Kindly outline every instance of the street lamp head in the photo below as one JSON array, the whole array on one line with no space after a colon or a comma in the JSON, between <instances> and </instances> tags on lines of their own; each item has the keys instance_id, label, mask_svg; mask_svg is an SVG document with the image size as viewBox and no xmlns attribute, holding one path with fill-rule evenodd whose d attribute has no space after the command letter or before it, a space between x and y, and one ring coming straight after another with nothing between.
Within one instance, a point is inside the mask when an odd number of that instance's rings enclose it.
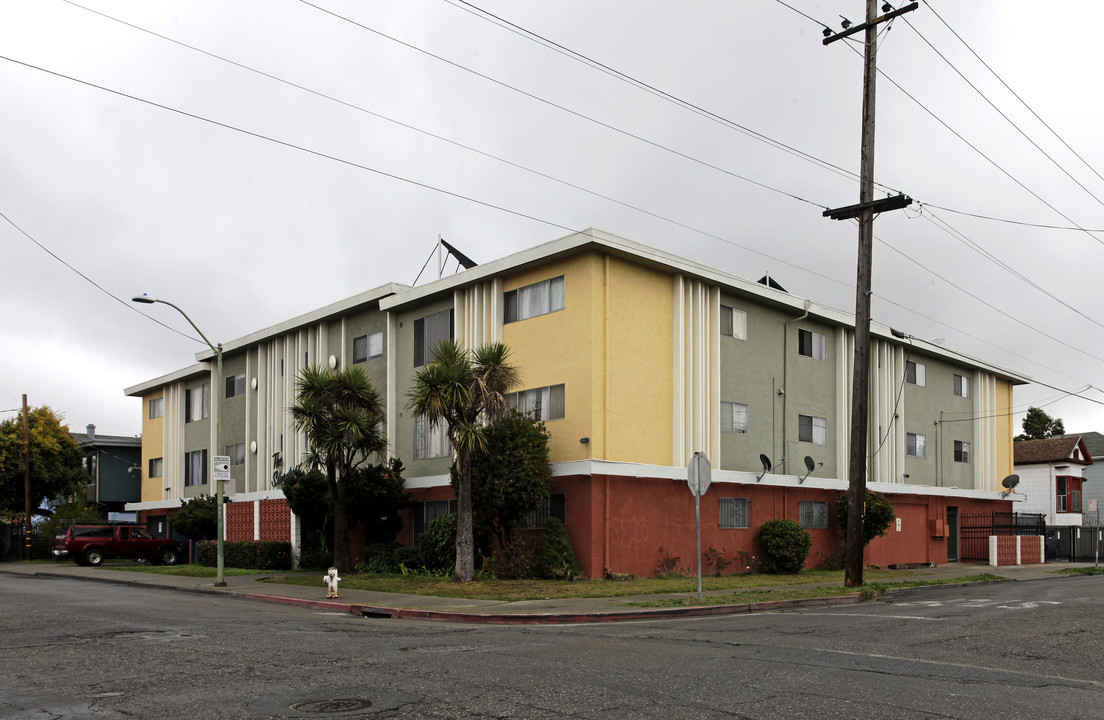
<instances>
[{"instance_id":1,"label":"street lamp head","mask_svg":"<svg viewBox=\"0 0 1104 720\"><path fill-rule=\"evenodd\" d=\"M149 304L154 304L155 300L151 298L144 294L140 296L136 296L132 298L132 302L138 303Z\"/></svg>"}]
</instances>

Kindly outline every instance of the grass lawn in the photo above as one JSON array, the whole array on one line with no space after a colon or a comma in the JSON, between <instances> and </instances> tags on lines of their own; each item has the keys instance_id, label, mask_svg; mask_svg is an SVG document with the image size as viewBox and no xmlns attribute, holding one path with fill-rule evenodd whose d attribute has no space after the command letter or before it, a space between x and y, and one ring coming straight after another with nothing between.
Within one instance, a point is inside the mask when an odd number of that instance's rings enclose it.
<instances>
[{"instance_id":1,"label":"grass lawn","mask_svg":"<svg viewBox=\"0 0 1104 720\"><path fill-rule=\"evenodd\" d=\"M100 567L111 570L118 570L200 578L216 577L217 573L216 568L192 564L179 564L170 566L158 565L151 565L144 561L112 558L105 561ZM245 575L270 574L274 571L232 568L226 567L223 575ZM41 559L30 561L35 565L74 565L72 560Z\"/></svg>"},{"instance_id":2,"label":"grass lawn","mask_svg":"<svg viewBox=\"0 0 1104 720\"><path fill-rule=\"evenodd\" d=\"M434 596L509 601L537 600L563 598L627 597L636 596L695 593L692 604L696 604L696 577L659 577L616 580L549 581L539 580L482 580L463 584L451 582L448 578L417 575L380 574L348 574L342 581L341 588ZM723 595L725 603L758 602L762 599L779 599L855 593L853 589L843 587L843 571L807 570L795 575L775 575L757 574L702 577L703 592L726 590L742 593L759 593L763 596L745 594L734 600L732 594ZM870 569L863 571L869 587L880 580L898 580L921 574L907 571ZM313 575L268 578L264 581L309 586L321 586L321 570ZM918 579L910 582L915 585L951 582ZM974 576L969 579L998 579L993 576ZM884 583L887 587L903 585L895 582Z\"/></svg>"}]
</instances>

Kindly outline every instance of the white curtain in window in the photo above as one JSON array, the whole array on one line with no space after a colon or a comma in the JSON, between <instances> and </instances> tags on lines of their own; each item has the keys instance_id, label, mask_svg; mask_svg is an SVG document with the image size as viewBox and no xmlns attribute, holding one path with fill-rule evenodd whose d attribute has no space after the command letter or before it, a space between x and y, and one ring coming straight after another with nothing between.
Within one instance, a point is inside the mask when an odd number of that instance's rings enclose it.
<instances>
[{"instance_id":1,"label":"white curtain in window","mask_svg":"<svg viewBox=\"0 0 1104 720\"><path fill-rule=\"evenodd\" d=\"M565 306L565 281L563 276L549 280L550 286L550 303L549 312L553 312L563 310Z\"/></svg>"},{"instance_id":2,"label":"white curtain in window","mask_svg":"<svg viewBox=\"0 0 1104 720\"><path fill-rule=\"evenodd\" d=\"M548 313L550 294L550 287L548 282L543 282L518 289L518 311L520 319L525 319Z\"/></svg>"}]
</instances>

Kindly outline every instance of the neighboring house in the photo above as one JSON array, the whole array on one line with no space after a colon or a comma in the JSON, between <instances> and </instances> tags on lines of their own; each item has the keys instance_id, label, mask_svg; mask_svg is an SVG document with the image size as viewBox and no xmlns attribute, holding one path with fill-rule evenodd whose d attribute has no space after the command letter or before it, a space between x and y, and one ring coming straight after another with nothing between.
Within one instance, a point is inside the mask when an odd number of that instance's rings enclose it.
<instances>
[{"instance_id":1,"label":"neighboring house","mask_svg":"<svg viewBox=\"0 0 1104 720\"><path fill-rule=\"evenodd\" d=\"M1068 434L1063 437L1080 437L1094 463L1083 470L1084 483L1082 493L1083 524L1097 525L1104 516L1104 434L1097 432L1088 432L1077 434ZM1092 511L1090 503L1096 501L1096 512Z\"/></svg>"},{"instance_id":2,"label":"neighboring house","mask_svg":"<svg viewBox=\"0 0 1104 720\"><path fill-rule=\"evenodd\" d=\"M1066 435L1061 437L1015 442L1014 447L1016 472L1021 478L1016 490L1027 498L1016 507L1019 512L1044 513L1047 526L1061 526L1082 525L1083 504L1083 487L1086 483L1085 470L1094 463L1081 436Z\"/></svg>"},{"instance_id":3,"label":"neighboring house","mask_svg":"<svg viewBox=\"0 0 1104 720\"><path fill-rule=\"evenodd\" d=\"M85 481L88 500L103 505L108 512L123 512L125 504L141 500L142 437L97 435L95 424L88 424L85 433L69 433L79 443L82 455L82 468L87 476Z\"/></svg>"},{"instance_id":4,"label":"neighboring house","mask_svg":"<svg viewBox=\"0 0 1104 720\"><path fill-rule=\"evenodd\" d=\"M415 502L400 540L411 543L435 515L450 511L450 448L441 428L428 427L404 407L412 378L439 340L452 337L470 348L492 341L507 343L524 380L512 403L544 420L550 433L554 480L548 511L563 518L583 568L592 577L609 571L654 574L662 547L692 568L695 551L694 502L685 482L687 464L695 451L705 452L712 464L712 485L702 500L702 546L755 552L755 535L764 521L786 516L809 528L814 541L810 565L841 552L833 501L847 486L854 323L850 315L736 276L596 230L587 230L420 286L386 285L224 344L224 377L215 387L213 353L198 352L196 365L129 387L126 394L143 398L143 489L141 502L130 505L147 518L169 514L186 498L212 491L208 470L212 451L232 457L227 538L297 539L297 531L274 480L303 461L306 449L288 414L298 373L308 365L363 366L385 399L389 450L406 464L406 484ZM1007 370L917 340L895 337L888 327L872 325L870 416L870 488L891 494L899 522L867 549L867 562L946 562L957 558L958 516L1013 509L999 482L1012 471L1012 388L1027 380ZM211 388L222 394L221 436L215 439L210 418ZM773 471L762 475L760 455L772 460Z\"/></svg>"}]
</instances>

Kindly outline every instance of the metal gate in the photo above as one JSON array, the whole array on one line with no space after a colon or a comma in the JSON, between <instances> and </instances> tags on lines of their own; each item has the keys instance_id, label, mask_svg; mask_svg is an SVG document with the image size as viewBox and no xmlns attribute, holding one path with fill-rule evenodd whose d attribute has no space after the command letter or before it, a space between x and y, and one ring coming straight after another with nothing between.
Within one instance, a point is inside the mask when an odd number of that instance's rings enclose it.
<instances>
[{"instance_id":1,"label":"metal gate","mask_svg":"<svg viewBox=\"0 0 1104 720\"><path fill-rule=\"evenodd\" d=\"M1051 560L1086 562L1098 562L1104 552L1104 528L1097 526L1049 526L1046 531L1047 536L1046 547L1046 559Z\"/></svg>"},{"instance_id":2,"label":"metal gate","mask_svg":"<svg viewBox=\"0 0 1104 720\"><path fill-rule=\"evenodd\" d=\"M1041 513L992 512L991 513L964 514L959 516L959 556L962 561L971 562L989 562L989 537L994 535L999 536L1041 536L1046 534L1045 516Z\"/></svg>"}]
</instances>

